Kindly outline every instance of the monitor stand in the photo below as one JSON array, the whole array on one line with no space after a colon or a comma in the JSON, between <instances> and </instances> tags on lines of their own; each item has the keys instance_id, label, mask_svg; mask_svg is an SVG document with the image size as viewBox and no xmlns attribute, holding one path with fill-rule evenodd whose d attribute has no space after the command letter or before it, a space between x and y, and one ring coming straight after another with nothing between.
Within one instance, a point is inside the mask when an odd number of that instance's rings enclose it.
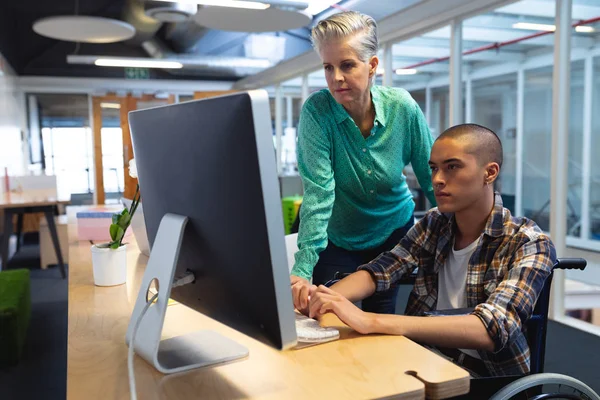
<instances>
[{"instance_id":1,"label":"monitor stand","mask_svg":"<svg viewBox=\"0 0 600 400\"><path fill-rule=\"evenodd\" d=\"M204 330L168 339L161 340L161 334L183 237L188 218L183 216L172 214L165 214L161 221L144 275L126 335L126 344L130 343L133 329L147 302L152 296L147 296L150 285L155 278L158 282L158 297L155 304L149 307L138 328L134 344L134 351L161 372L166 374L179 372L228 362L248 356L248 349L241 345L213 331Z\"/></svg>"}]
</instances>

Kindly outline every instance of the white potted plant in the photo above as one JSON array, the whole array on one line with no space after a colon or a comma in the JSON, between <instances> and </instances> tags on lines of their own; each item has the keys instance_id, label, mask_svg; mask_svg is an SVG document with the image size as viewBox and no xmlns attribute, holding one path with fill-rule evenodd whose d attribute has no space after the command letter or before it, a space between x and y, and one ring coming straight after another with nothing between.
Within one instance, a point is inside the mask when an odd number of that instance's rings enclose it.
<instances>
[{"instance_id":1,"label":"white potted plant","mask_svg":"<svg viewBox=\"0 0 600 400\"><path fill-rule=\"evenodd\" d=\"M112 215L112 222L109 229L110 233L111 241L107 243L95 244L91 246L94 282L98 286L114 286L126 283L127 271L127 261L126 254L127 244L122 242L125 233L129 226L140 201L140 197L139 184L137 184L135 194L130 209L125 208L119 213ZM134 160L132 159L129 164L129 173L131 177L137 178L137 172Z\"/></svg>"}]
</instances>

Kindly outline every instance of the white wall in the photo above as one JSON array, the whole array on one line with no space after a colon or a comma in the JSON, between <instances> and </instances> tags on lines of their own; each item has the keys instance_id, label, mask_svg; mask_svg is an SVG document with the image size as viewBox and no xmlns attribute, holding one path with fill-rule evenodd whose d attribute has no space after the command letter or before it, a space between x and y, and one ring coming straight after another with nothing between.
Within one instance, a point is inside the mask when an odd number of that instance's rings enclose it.
<instances>
[{"instance_id":1,"label":"white wall","mask_svg":"<svg viewBox=\"0 0 600 400\"><path fill-rule=\"evenodd\" d=\"M22 132L25 132L24 116L25 114L25 106L23 94L18 90L17 81L17 77L13 70L0 53L0 176L4 176L4 167L8 168L9 175L21 175L26 172L27 158L28 151L26 143L22 141Z\"/></svg>"}]
</instances>

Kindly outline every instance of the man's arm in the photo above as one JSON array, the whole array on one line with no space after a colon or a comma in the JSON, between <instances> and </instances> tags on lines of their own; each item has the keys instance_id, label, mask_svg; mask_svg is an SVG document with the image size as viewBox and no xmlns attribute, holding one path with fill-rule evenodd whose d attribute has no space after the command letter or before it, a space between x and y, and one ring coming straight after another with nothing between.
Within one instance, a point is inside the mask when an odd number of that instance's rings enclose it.
<instances>
[{"instance_id":1,"label":"man's arm","mask_svg":"<svg viewBox=\"0 0 600 400\"><path fill-rule=\"evenodd\" d=\"M336 292L341 294L352 302L356 302L372 295L377 291L382 291L387 290L397 281L407 274L412 272L419 264L418 254L423 244L423 240L427 227L427 215L408 231L408 232L392 250L381 253L380 255L369 263L359 267L357 272L351 274L333 285L332 289Z\"/></svg>"},{"instance_id":2,"label":"man's arm","mask_svg":"<svg viewBox=\"0 0 600 400\"><path fill-rule=\"evenodd\" d=\"M352 302L358 301L368 297L375 293L376 286L374 280L369 272L361 270L346 277L335 284L330 288L334 291L340 294Z\"/></svg>"},{"instance_id":3,"label":"man's arm","mask_svg":"<svg viewBox=\"0 0 600 400\"><path fill-rule=\"evenodd\" d=\"M489 335L487 330L480 319L473 315L460 316L420 317L382 314L373 314L371 329L372 333L380 333L405 336L410 339L418 342L440 347L453 348L480 349L491 352L494 348L494 343Z\"/></svg>"},{"instance_id":4,"label":"man's arm","mask_svg":"<svg viewBox=\"0 0 600 400\"><path fill-rule=\"evenodd\" d=\"M360 272L368 272L372 282L374 284L373 291L368 292L366 297L372 295L375 291L380 292L389 290L394 284L423 264L421 257L422 252L431 252L435 251L435 244L426 242L427 235L430 228L429 224L432 217L429 212L415 224L393 249L382 253L369 263L359 266L357 270ZM366 282L366 277L362 278Z\"/></svg>"},{"instance_id":5,"label":"man's arm","mask_svg":"<svg viewBox=\"0 0 600 400\"><path fill-rule=\"evenodd\" d=\"M309 316L314 318L329 312L333 312L346 324L361 334L378 333L397 335L402 335L419 342L442 347L479 349L490 351L494 350L494 343L487 330L478 316L421 317L368 313L361 310L352 303L346 296L360 293L368 284L367 279L371 279L371 293L373 290L374 284L370 276L361 275L364 271L359 271L329 288L322 285L318 287L312 295L309 311ZM335 292L340 287L343 293Z\"/></svg>"},{"instance_id":6,"label":"man's arm","mask_svg":"<svg viewBox=\"0 0 600 400\"><path fill-rule=\"evenodd\" d=\"M428 215L427 215L414 225L393 249L382 253L372 261L359 267L358 271L341 280L332 286L333 291L341 294L353 302L363 299L372 295L377 291L389 290L393 284L414 270L420 263L419 255L422 248L425 244L423 243L427 228Z\"/></svg>"}]
</instances>

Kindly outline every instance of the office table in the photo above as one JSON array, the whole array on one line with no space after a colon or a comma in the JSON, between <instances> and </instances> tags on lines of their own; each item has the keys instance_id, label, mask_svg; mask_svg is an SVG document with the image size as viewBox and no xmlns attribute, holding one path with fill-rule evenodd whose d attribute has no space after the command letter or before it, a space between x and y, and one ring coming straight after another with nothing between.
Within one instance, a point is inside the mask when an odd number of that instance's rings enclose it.
<instances>
[{"instance_id":1,"label":"office table","mask_svg":"<svg viewBox=\"0 0 600 400\"><path fill-rule=\"evenodd\" d=\"M466 393L469 389L469 376L466 371L404 337L379 335L360 335L344 325L334 315L327 315L322 323L339 327L341 336L340 340L298 350L278 351L180 304L168 306L163 333L163 339L202 329L215 330L249 348L249 357L243 360L210 368L199 369L180 374L162 375L137 355L135 361L135 373L139 398L144 400L163 399L235 399L246 398L269 399L359 399L390 398L409 399L444 398ZM138 252L133 236L129 241L127 252L128 269L127 284L113 287L94 287L93 282L90 242L77 242L75 221L69 220L69 284L68 331L67 399L128 399L127 350L124 338L148 258Z\"/></svg>"},{"instance_id":2,"label":"office table","mask_svg":"<svg viewBox=\"0 0 600 400\"><path fill-rule=\"evenodd\" d=\"M0 270L6 266L8 261L9 240L13 230L13 216L18 215L18 225L22 224L22 215L26 213L44 213L46 218L51 237L58 262L63 278L67 278L54 218L55 210L56 206L70 203L70 195L66 196L57 196L56 191L52 190L28 190L17 193L0 193L0 209L4 209L4 232L0 249L2 265L0 266ZM22 227L18 226L17 230L19 233Z\"/></svg>"}]
</instances>

